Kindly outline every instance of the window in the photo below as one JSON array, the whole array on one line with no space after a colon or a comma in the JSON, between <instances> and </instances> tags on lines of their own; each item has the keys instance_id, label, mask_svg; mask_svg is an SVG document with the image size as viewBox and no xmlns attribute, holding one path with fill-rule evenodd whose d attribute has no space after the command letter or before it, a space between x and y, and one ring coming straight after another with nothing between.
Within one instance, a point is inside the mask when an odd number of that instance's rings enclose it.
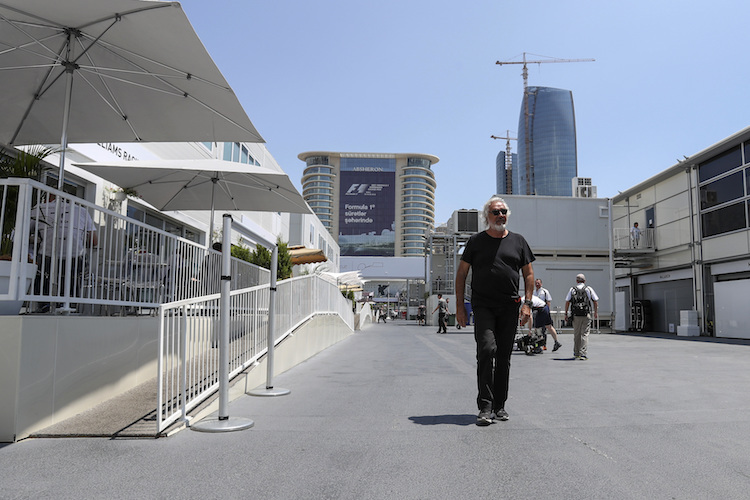
<instances>
[{"instance_id":1,"label":"window","mask_svg":"<svg viewBox=\"0 0 750 500\"><path fill-rule=\"evenodd\" d=\"M700 187L701 205L701 209L705 209L725 203L734 200L744 197L744 188L742 180L742 172L737 172L704 185Z\"/></svg>"},{"instance_id":2,"label":"window","mask_svg":"<svg viewBox=\"0 0 750 500\"><path fill-rule=\"evenodd\" d=\"M746 208L747 203L743 202L730 205L726 207L701 214L703 238L742 229L747 227L746 218L747 209Z\"/></svg>"},{"instance_id":3,"label":"window","mask_svg":"<svg viewBox=\"0 0 750 500\"><path fill-rule=\"evenodd\" d=\"M717 176L742 165L742 158L740 146L737 146L699 165L699 183Z\"/></svg>"},{"instance_id":4,"label":"window","mask_svg":"<svg viewBox=\"0 0 750 500\"><path fill-rule=\"evenodd\" d=\"M407 159L407 165L410 166L417 166L427 168L429 168L431 164L429 159L422 158L411 157Z\"/></svg>"},{"instance_id":5,"label":"window","mask_svg":"<svg viewBox=\"0 0 750 500\"><path fill-rule=\"evenodd\" d=\"M327 165L329 164L329 160L328 156L312 156L305 159L307 167L308 166L313 165Z\"/></svg>"}]
</instances>

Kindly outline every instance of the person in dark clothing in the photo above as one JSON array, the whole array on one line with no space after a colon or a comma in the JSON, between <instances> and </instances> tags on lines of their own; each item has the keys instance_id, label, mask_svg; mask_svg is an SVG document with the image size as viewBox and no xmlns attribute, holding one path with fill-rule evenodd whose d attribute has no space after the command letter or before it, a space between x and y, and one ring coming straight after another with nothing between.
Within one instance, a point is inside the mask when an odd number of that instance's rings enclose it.
<instances>
[{"instance_id":1,"label":"person in dark clothing","mask_svg":"<svg viewBox=\"0 0 750 500\"><path fill-rule=\"evenodd\" d=\"M504 407L507 399L511 356L519 317L523 326L530 320L534 278L532 264L535 258L525 238L519 234L508 231L506 226L511 212L503 199L495 195L488 200L483 209L483 215L487 225L487 229L472 236L467 243L456 276L457 323L465 327L467 320L467 314L464 304L464 289L468 272L472 270L471 291L471 304L474 315L475 338L477 345L477 374L478 390L477 403L479 411L476 425L489 425L496 419L505 421L510 418ZM519 273L523 275L525 295L522 299L519 294Z\"/></svg>"}]
</instances>

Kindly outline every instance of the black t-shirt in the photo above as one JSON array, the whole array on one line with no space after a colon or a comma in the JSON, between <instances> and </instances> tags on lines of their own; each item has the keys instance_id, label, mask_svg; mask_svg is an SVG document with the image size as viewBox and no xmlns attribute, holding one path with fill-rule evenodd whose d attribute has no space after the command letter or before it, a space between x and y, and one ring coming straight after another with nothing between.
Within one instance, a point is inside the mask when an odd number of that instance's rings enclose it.
<instances>
[{"instance_id":1,"label":"black t-shirt","mask_svg":"<svg viewBox=\"0 0 750 500\"><path fill-rule=\"evenodd\" d=\"M519 298L519 273L522 267L534 261L535 257L524 237L516 233L509 232L505 238L493 238L485 231L473 235L468 241L461 259L471 265L472 269L471 287L472 291L472 304L483 306L493 306L504 300Z\"/></svg>"}]
</instances>

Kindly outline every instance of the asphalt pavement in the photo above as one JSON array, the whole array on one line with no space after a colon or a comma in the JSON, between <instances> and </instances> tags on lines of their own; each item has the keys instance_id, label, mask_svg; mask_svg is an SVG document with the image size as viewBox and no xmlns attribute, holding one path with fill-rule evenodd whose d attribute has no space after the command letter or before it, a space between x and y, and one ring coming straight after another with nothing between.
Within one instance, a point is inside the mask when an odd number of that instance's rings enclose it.
<instances>
[{"instance_id":1,"label":"asphalt pavement","mask_svg":"<svg viewBox=\"0 0 750 500\"><path fill-rule=\"evenodd\" d=\"M188 429L161 438L32 438L0 447L0 499L80 498L405 499L509 498L518 499L747 499L750 495L750 342L642 334L592 334L587 362L572 358L572 335L561 334L562 349L532 356L513 351L507 421L476 427L475 353L472 329L449 328L449 334L436 334L434 328L404 321L371 325L274 379L275 386L292 390L288 396L272 397L241 396L230 403L230 417L251 418L255 424L250 430L209 434Z\"/></svg>"}]
</instances>

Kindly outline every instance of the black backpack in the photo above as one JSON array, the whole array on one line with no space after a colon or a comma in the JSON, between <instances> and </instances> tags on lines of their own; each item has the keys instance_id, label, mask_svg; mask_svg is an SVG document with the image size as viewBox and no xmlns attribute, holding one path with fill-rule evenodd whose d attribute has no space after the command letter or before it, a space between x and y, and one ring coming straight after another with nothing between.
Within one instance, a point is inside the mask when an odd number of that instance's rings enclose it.
<instances>
[{"instance_id":1,"label":"black backpack","mask_svg":"<svg viewBox=\"0 0 750 500\"><path fill-rule=\"evenodd\" d=\"M590 300L585 287L582 288L574 287L571 290L571 311L573 316L587 316L590 312Z\"/></svg>"}]
</instances>

